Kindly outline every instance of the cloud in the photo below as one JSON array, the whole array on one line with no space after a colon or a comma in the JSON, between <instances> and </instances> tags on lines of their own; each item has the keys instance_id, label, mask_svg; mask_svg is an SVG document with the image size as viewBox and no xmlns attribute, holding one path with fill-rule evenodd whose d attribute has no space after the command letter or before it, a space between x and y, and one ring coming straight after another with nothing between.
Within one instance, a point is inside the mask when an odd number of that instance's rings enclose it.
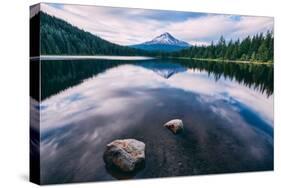
<instances>
[{"instance_id":1,"label":"cloud","mask_svg":"<svg viewBox=\"0 0 281 188\"><path fill-rule=\"evenodd\" d=\"M259 32L265 32L268 30L272 30L273 26L273 19L269 17L263 17L243 16L239 16L239 19L236 18L230 15L224 15L210 14L203 17L192 19L179 23L172 24L169 29L173 33L178 36L187 41L194 41L194 43L205 44L210 44L212 40L217 41L222 34L228 40L232 39L243 38L249 35L253 35Z\"/></svg>"},{"instance_id":2,"label":"cloud","mask_svg":"<svg viewBox=\"0 0 281 188\"><path fill-rule=\"evenodd\" d=\"M92 33L112 42L123 45L128 45L135 44L150 40L161 33L169 32L175 36L175 37L197 45L206 45L210 44L212 40L215 41L222 35L228 40L232 39L243 38L249 35L253 35L259 32L263 32L273 29L273 18L267 17L244 16L197 13L170 11L138 9L119 8L92 6L73 5L41 4L41 10L64 20L76 26Z\"/></svg>"},{"instance_id":3,"label":"cloud","mask_svg":"<svg viewBox=\"0 0 281 188\"><path fill-rule=\"evenodd\" d=\"M235 28L236 26L236 32L232 33L235 35L240 36L242 35L243 36L254 34L258 32L263 32L268 30L272 30L274 25L274 21L273 18L269 17L260 17L244 16L243 18L242 16L240 21L236 23Z\"/></svg>"},{"instance_id":4,"label":"cloud","mask_svg":"<svg viewBox=\"0 0 281 188\"><path fill-rule=\"evenodd\" d=\"M216 81L212 74L209 78L209 73L205 72L199 72L195 70L189 70L187 74L181 73L177 74L169 79L169 83L171 87L184 89L187 91L191 91L195 93L198 93L206 98L200 98L206 103L212 103L218 100L224 99L231 102L230 96L250 108L255 112L259 114L259 116L269 124L273 126L274 113L273 112L273 95L267 98L261 93L257 92L251 88L245 87L247 86L242 85L235 81L232 82L228 79L221 79Z\"/></svg>"},{"instance_id":5,"label":"cloud","mask_svg":"<svg viewBox=\"0 0 281 188\"><path fill-rule=\"evenodd\" d=\"M130 19L131 16L142 15L143 10L137 9L133 9L125 14L120 12L122 11L118 8L109 8L89 6L70 5L66 5L61 9L56 8L51 6L47 4L42 4L42 11L55 16L64 20L76 26L92 33L112 42L120 44L125 45L142 42L151 39L156 34L151 32L157 28L161 28L163 23L156 21L152 19L145 19L142 21L138 21L135 19Z\"/></svg>"},{"instance_id":6,"label":"cloud","mask_svg":"<svg viewBox=\"0 0 281 188\"><path fill-rule=\"evenodd\" d=\"M207 46L211 44L210 42L202 41L189 41L188 40L189 44L196 46Z\"/></svg>"}]
</instances>

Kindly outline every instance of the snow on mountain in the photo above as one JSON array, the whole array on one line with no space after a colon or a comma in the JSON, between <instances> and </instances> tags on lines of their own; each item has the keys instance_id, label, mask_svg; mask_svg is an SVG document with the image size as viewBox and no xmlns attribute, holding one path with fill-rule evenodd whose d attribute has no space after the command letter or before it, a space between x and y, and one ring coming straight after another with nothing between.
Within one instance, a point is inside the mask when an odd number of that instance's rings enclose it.
<instances>
[{"instance_id":1,"label":"snow on mountain","mask_svg":"<svg viewBox=\"0 0 281 188\"><path fill-rule=\"evenodd\" d=\"M154 44L161 44L172 45L185 46L189 46L189 44L183 41L177 39L170 34L171 33L166 32L154 38L153 40L145 42L146 43L142 43L147 45Z\"/></svg>"},{"instance_id":2,"label":"snow on mountain","mask_svg":"<svg viewBox=\"0 0 281 188\"><path fill-rule=\"evenodd\" d=\"M140 44L134 45L131 46L131 47L144 50L151 51L160 51L169 52L178 51L191 46L189 43L179 40L172 36L170 33L166 32L154 38L150 41L145 42Z\"/></svg>"}]
</instances>

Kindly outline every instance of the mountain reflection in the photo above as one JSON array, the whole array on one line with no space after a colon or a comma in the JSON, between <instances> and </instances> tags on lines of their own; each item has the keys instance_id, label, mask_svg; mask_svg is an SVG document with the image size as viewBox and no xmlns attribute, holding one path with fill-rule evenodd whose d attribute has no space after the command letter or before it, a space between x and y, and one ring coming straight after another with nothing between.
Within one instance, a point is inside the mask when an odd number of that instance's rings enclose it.
<instances>
[{"instance_id":1,"label":"mountain reflection","mask_svg":"<svg viewBox=\"0 0 281 188\"><path fill-rule=\"evenodd\" d=\"M187 70L186 67L185 67L180 64L175 63L171 62L159 62L155 63L155 61L148 61L150 62L138 63L137 65L153 71L157 74L164 78L168 79L172 76L177 73L184 72Z\"/></svg>"},{"instance_id":2,"label":"mountain reflection","mask_svg":"<svg viewBox=\"0 0 281 188\"><path fill-rule=\"evenodd\" d=\"M105 71L123 64L130 64L152 70L153 71L164 78L168 79L176 73L183 72L189 69L203 71L207 71L209 76L214 76L215 80L218 80L223 77L223 78L237 81L238 83L242 84L266 94L269 96L273 94L273 66L265 65L244 64L226 63L207 62L187 60L162 60L123 61L117 60L47 60L41 61L41 82L42 86L41 97L43 100L59 92L82 82L82 81Z\"/></svg>"}]
</instances>

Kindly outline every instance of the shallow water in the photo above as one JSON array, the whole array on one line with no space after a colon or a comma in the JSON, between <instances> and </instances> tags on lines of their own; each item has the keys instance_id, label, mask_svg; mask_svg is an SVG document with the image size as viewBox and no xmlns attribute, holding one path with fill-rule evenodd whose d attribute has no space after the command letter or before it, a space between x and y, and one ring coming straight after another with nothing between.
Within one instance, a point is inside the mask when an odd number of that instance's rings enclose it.
<instances>
[{"instance_id":1,"label":"shallow water","mask_svg":"<svg viewBox=\"0 0 281 188\"><path fill-rule=\"evenodd\" d=\"M42 101L40 105L41 123L41 143L40 147L41 157L41 176L43 184L54 183L109 180L133 178L146 178L191 175L268 170L273 170L273 67L264 65L226 64L207 62L200 62L177 60L152 60L130 61L104 60L68 60L60 61L41 61ZM105 168L102 157L106 144L116 139L134 138L146 143L146 166L136 173L128 175L113 172ZM163 127L163 123L176 118L182 119L184 123L184 131L178 135L174 135Z\"/></svg>"}]
</instances>

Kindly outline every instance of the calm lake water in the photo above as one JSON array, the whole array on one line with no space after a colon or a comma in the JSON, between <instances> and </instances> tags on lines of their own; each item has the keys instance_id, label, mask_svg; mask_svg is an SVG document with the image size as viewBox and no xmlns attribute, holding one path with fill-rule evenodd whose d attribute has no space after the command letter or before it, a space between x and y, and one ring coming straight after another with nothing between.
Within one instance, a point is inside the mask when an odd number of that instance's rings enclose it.
<instances>
[{"instance_id":1,"label":"calm lake water","mask_svg":"<svg viewBox=\"0 0 281 188\"><path fill-rule=\"evenodd\" d=\"M41 123L40 131L41 135L41 173L42 183L57 183L110 180L134 178L147 178L177 176L269 170L273 170L273 67L266 65L228 64L183 60L109 60L101 60L49 60L41 61L42 76L41 80L42 88L41 94L43 100L40 105ZM144 168L133 174L122 174L105 168L102 157L106 144L116 139L134 138L146 143L146 163ZM178 135L173 135L170 131L163 127L163 123L176 118L182 119L184 123L184 131Z\"/></svg>"}]
</instances>

